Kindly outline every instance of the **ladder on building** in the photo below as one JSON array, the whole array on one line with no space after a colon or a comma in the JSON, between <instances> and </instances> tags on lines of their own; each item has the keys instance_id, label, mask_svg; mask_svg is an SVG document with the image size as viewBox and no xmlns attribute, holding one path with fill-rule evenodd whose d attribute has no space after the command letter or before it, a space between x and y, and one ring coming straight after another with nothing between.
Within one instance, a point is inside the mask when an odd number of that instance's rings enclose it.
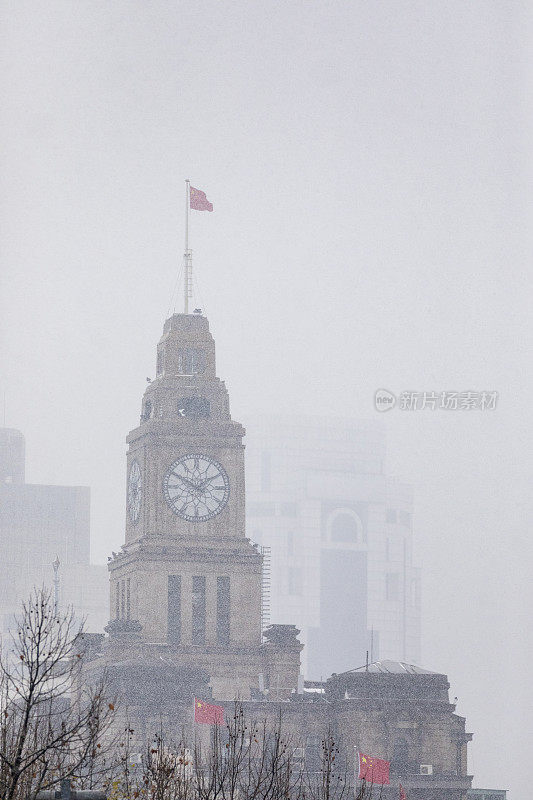
<instances>
[{"instance_id":1,"label":"ladder on building","mask_svg":"<svg viewBox=\"0 0 533 800\"><path fill-rule=\"evenodd\" d=\"M192 256L192 250L186 249L184 256L184 291L185 313L188 313L188 300L193 297L193 279Z\"/></svg>"},{"instance_id":2,"label":"ladder on building","mask_svg":"<svg viewBox=\"0 0 533 800\"><path fill-rule=\"evenodd\" d=\"M262 567L261 603L261 628L262 634L270 622L270 602L271 580L271 548L266 546L261 546L260 551L263 558Z\"/></svg>"}]
</instances>

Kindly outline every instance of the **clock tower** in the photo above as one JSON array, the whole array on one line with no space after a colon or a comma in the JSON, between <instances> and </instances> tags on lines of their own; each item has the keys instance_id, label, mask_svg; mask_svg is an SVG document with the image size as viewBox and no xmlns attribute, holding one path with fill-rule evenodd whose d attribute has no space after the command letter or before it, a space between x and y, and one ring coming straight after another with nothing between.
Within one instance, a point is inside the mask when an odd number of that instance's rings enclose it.
<instances>
[{"instance_id":1,"label":"clock tower","mask_svg":"<svg viewBox=\"0 0 533 800\"><path fill-rule=\"evenodd\" d=\"M140 425L129 434L126 539L127 544L140 540L166 537L173 541L188 541L196 546L220 544L250 548L245 539L244 494L244 430L240 424L231 420L228 395L225 385L216 376L214 343L206 317L198 315L174 314L165 324L163 334L157 348L156 377L147 388L142 401Z\"/></svg>"},{"instance_id":2,"label":"clock tower","mask_svg":"<svg viewBox=\"0 0 533 800\"><path fill-rule=\"evenodd\" d=\"M175 314L167 320L157 348L156 377L148 386L142 400L140 424L128 434L125 544L110 562L110 614L108 655L128 652L130 657L164 663L187 670L199 670L208 677L212 694L219 699L248 698L276 667L276 685L289 691L297 685L300 646L293 635L276 631L262 644L261 616L262 555L245 535L244 427L231 419L228 394L224 383L216 375L215 346L206 317L199 315Z\"/></svg>"}]
</instances>

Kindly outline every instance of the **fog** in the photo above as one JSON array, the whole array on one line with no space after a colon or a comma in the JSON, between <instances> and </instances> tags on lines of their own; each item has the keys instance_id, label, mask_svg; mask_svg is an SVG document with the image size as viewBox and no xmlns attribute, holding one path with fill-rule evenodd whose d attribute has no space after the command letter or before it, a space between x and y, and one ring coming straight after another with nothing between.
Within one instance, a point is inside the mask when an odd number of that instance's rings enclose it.
<instances>
[{"instance_id":1,"label":"fog","mask_svg":"<svg viewBox=\"0 0 533 800\"><path fill-rule=\"evenodd\" d=\"M531 483L530 256L528 195L531 159L531 7L519 2L236 2L6 2L1 3L2 197L0 390L5 393L5 423L25 432L28 482L89 485L92 493L92 558L102 564L124 537L125 435L137 424L146 378L155 376L155 346L169 312L182 310L176 286L183 251L184 179L205 190L215 209L212 214L192 213L190 237L197 285L195 303L206 312L217 347L218 375L227 382L234 419L265 413L378 418L387 429L388 471L415 485L415 562L422 567L422 666L447 673L473 739L469 763L475 786L511 788L510 800L528 797L531 732ZM498 407L487 411L374 410L375 390L405 391L498 391Z\"/></svg>"}]
</instances>

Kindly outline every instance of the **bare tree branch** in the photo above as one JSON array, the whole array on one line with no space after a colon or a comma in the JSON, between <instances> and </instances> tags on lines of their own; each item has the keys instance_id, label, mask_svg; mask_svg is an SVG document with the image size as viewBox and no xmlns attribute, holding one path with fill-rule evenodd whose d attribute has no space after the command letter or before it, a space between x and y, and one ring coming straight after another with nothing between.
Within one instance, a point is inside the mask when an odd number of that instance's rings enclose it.
<instances>
[{"instance_id":1,"label":"bare tree branch","mask_svg":"<svg viewBox=\"0 0 533 800\"><path fill-rule=\"evenodd\" d=\"M61 780L73 777L87 769L90 761L93 767L109 746L104 739L113 718L114 704L107 696L105 677L94 687L78 688L82 660L76 644L83 627L77 624L72 610L61 616L56 614L50 593L43 589L35 591L23 608L12 636L12 648L0 655L0 797L4 800L32 799L41 790L55 787Z\"/></svg>"}]
</instances>

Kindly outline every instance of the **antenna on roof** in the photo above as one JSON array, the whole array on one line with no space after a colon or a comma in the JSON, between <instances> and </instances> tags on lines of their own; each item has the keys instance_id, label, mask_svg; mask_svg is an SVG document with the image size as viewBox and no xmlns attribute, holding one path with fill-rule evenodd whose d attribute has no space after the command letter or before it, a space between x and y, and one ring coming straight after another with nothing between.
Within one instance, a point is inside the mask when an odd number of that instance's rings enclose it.
<instances>
[{"instance_id":1,"label":"antenna on roof","mask_svg":"<svg viewBox=\"0 0 533 800\"><path fill-rule=\"evenodd\" d=\"M54 577L53 581L54 587L54 613L57 619L59 607L59 590L60 582L59 573L60 561L57 555L52 565L54 572Z\"/></svg>"},{"instance_id":2,"label":"antenna on roof","mask_svg":"<svg viewBox=\"0 0 533 800\"><path fill-rule=\"evenodd\" d=\"M370 671L369 670L369 652L367 649L366 654L366 672Z\"/></svg>"}]
</instances>

